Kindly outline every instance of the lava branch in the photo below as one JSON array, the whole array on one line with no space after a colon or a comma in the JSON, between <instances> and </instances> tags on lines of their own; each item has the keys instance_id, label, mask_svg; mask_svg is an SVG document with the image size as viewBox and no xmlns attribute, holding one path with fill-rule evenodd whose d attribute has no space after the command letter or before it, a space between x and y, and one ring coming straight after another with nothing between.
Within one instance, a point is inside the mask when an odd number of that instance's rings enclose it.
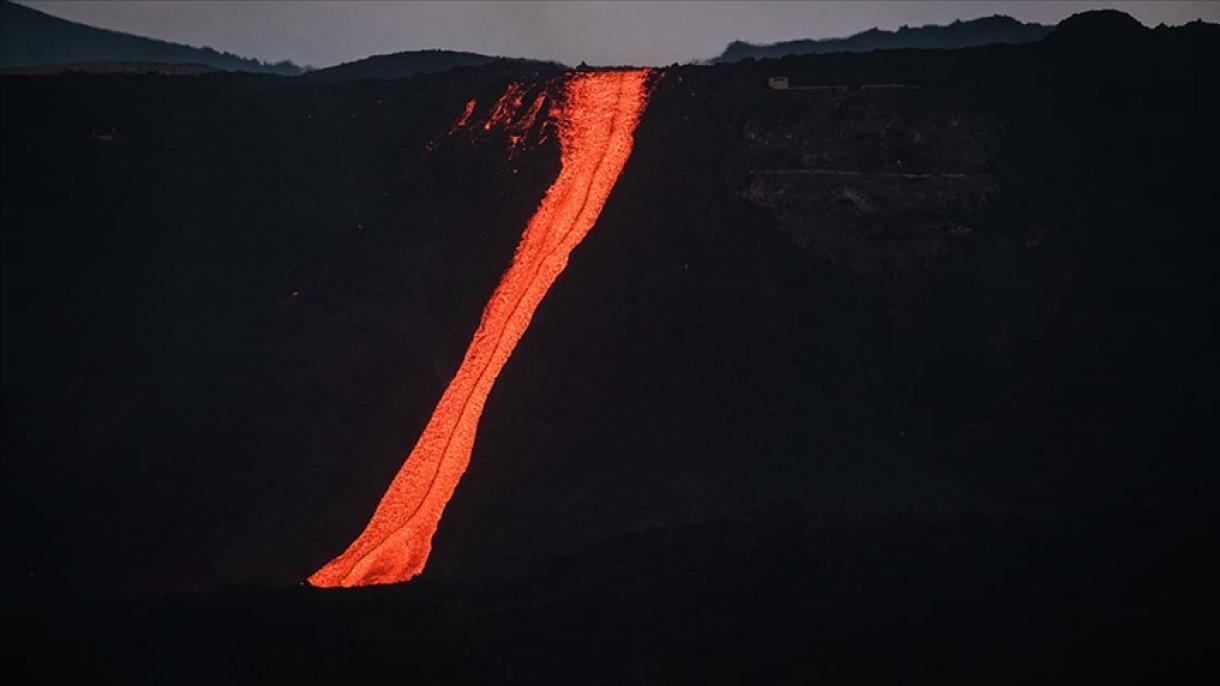
<instances>
[{"instance_id":1,"label":"lava branch","mask_svg":"<svg viewBox=\"0 0 1220 686\"><path fill-rule=\"evenodd\" d=\"M561 169L526 228L510 265L492 295L456 375L445 390L420 438L387 490L362 533L342 553L307 579L318 587L346 587L402 582L419 574L424 568L440 518L469 462L482 409L498 375L529 324L543 297L567 264L569 254L592 229L631 152L634 131L646 104L648 70L576 72L564 76L564 101L553 111L561 145Z\"/></svg>"}]
</instances>

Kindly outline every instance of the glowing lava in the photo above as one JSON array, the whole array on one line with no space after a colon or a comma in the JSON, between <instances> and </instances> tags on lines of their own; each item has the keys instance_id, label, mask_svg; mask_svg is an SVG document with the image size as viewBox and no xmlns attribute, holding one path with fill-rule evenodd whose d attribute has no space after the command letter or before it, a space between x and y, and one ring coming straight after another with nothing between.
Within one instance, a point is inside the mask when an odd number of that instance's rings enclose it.
<instances>
[{"instance_id":1,"label":"glowing lava","mask_svg":"<svg viewBox=\"0 0 1220 686\"><path fill-rule=\"evenodd\" d=\"M471 99L466 104L462 115L454 124L451 128L449 133L451 135L458 130L464 127L470 119L475 109L477 103L476 99Z\"/></svg>"},{"instance_id":2,"label":"glowing lava","mask_svg":"<svg viewBox=\"0 0 1220 686\"><path fill-rule=\"evenodd\" d=\"M488 394L548 289L566 266L570 252L593 227L632 150L634 130L645 106L647 70L572 73L565 76L563 101L551 109L560 136L561 169L526 228L509 267L485 307L479 327L453 380L444 392L415 447L391 483L363 532L344 552L312 575L308 582L319 587L348 587L406 581L423 571L439 520L470 459L479 420ZM521 103L523 91L511 88L500 101Z\"/></svg>"}]
</instances>

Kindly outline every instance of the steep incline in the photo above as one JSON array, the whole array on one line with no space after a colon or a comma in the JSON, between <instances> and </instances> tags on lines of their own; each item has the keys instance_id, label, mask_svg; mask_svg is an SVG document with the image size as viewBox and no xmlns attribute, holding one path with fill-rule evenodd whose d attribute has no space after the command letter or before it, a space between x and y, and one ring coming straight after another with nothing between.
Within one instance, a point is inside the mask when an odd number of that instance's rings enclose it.
<instances>
[{"instance_id":1,"label":"steep incline","mask_svg":"<svg viewBox=\"0 0 1220 686\"><path fill-rule=\"evenodd\" d=\"M568 255L593 227L632 149L633 134L646 103L647 70L577 73L565 77L563 102L553 109L560 138L562 168L525 230L511 264L485 308L481 323L455 376L441 398L427 426L360 536L340 555L310 577L310 584L323 587L372 585L406 581L423 571L441 515L469 462L482 409L498 375L529 324L538 305L567 263Z\"/></svg>"}]
</instances>

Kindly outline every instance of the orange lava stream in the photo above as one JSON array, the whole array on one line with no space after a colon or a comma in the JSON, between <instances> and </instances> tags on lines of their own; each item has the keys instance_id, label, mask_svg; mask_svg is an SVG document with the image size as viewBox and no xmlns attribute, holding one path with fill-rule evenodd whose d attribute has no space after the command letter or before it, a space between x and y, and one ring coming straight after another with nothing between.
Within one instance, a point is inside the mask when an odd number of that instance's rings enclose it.
<instances>
[{"instance_id":1,"label":"orange lava stream","mask_svg":"<svg viewBox=\"0 0 1220 686\"><path fill-rule=\"evenodd\" d=\"M529 324L544 295L567 264L569 253L593 227L632 150L634 131L645 106L647 70L577 72L565 76L563 103L552 110L560 136L561 169L527 226L510 265L485 308L479 326L455 376L443 394L420 438L381 500L366 528L346 550L311 576L308 583L321 587L350 587L407 581L423 571L441 515L469 462L484 404L498 375ZM503 100L518 94L510 89Z\"/></svg>"}]
</instances>

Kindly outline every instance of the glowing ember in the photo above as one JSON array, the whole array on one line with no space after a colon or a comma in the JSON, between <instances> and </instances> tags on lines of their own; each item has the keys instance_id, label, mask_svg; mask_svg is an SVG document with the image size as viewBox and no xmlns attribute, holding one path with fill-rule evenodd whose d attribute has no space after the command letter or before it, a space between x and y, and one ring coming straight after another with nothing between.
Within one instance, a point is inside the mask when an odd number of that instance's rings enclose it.
<instances>
[{"instance_id":1,"label":"glowing ember","mask_svg":"<svg viewBox=\"0 0 1220 686\"><path fill-rule=\"evenodd\" d=\"M487 120L484 125L484 130L490 130L496 125L507 125L520 109L525 95L525 89L518 83L513 82L509 85L505 92L493 106Z\"/></svg>"},{"instance_id":2,"label":"glowing ember","mask_svg":"<svg viewBox=\"0 0 1220 686\"><path fill-rule=\"evenodd\" d=\"M475 99L471 99L466 103L464 111L460 118L454 123L450 130L450 135L462 128L468 123L475 109L477 103Z\"/></svg>"},{"instance_id":3,"label":"glowing ember","mask_svg":"<svg viewBox=\"0 0 1220 686\"><path fill-rule=\"evenodd\" d=\"M523 150L526 137L535 124L546 99L545 93L539 93L527 113L522 117L518 119L508 128L513 132L509 137L509 156L514 157Z\"/></svg>"},{"instance_id":4,"label":"glowing ember","mask_svg":"<svg viewBox=\"0 0 1220 686\"><path fill-rule=\"evenodd\" d=\"M410 455L393 480L363 532L348 549L309 578L311 584L322 587L373 585L406 581L423 571L441 515L469 462L482 409L497 376L529 324L544 295L566 266L569 254L594 225L632 149L634 131L646 103L646 70L576 73L565 76L564 102L552 110L560 136L562 169L527 226L510 265L485 308L479 326L461 364ZM519 108L524 92L518 87L505 93L500 102L515 102L512 112ZM497 120L498 102L491 119Z\"/></svg>"},{"instance_id":5,"label":"glowing ember","mask_svg":"<svg viewBox=\"0 0 1220 686\"><path fill-rule=\"evenodd\" d=\"M518 126L519 130L523 131L528 131L534 124L546 100L544 93L539 93L525 116L519 121Z\"/></svg>"}]
</instances>

